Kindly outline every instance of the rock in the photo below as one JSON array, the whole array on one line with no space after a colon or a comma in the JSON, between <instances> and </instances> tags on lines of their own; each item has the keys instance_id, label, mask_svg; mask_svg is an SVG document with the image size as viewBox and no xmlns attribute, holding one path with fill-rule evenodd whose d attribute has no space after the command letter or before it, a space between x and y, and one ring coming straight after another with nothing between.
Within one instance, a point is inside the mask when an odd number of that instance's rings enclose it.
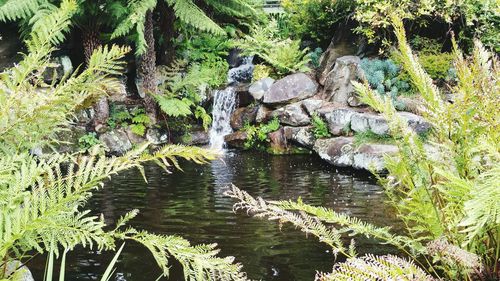
<instances>
[{"instance_id":1,"label":"rock","mask_svg":"<svg viewBox=\"0 0 500 281\"><path fill-rule=\"evenodd\" d=\"M357 169L372 170L379 172L385 170L385 164L384 157L387 155L392 155L397 154L398 150L397 146L393 145L383 144L363 144L354 152L353 161L353 167Z\"/></svg>"},{"instance_id":2,"label":"rock","mask_svg":"<svg viewBox=\"0 0 500 281\"><path fill-rule=\"evenodd\" d=\"M264 94L263 103L273 105L290 103L309 98L315 95L317 91L318 87L315 81L305 74L303 73L297 73L285 77L275 82L271 87L268 92Z\"/></svg>"},{"instance_id":3,"label":"rock","mask_svg":"<svg viewBox=\"0 0 500 281\"><path fill-rule=\"evenodd\" d=\"M379 114L369 113L357 113L351 116L351 129L357 133L361 133L370 131L378 135L390 135L389 127L387 122L383 116ZM407 112L397 112L400 116L407 120L409 127L413 129L416 133L421 134L426 132L432 127L423 117Z\"/></svg>"},{"instance_id":4,"label":"rock","mask_svg":"<svg viewBox=\"0 0 500 281\"><path fill-rule=\"evenodd\" d=\"M361 133L368 132L372 132L378 135L389 135L389 128L386 120L382 116L378 114L368 113L355 113L351 118L351 128L354 132Z\"/></svg>"},{"instance_id":5,"label":"rock","mask_svg":"<svg viewBox=\"0 0 500 281\"><path fill-rule=\"evenodd\" d=\"M224 140L228 146L236 148L245 148L245 143L248 137L246 132L244 131L239 131L232 133L225 136L224 139Z\"/></svg>"},{"instance_id":6,"label":"rock","mask_svg":"<svg viewBox=\"0 0 500 281\"><path fill-rule=\"evenodd\" d=\"M249 89L250 85L248 84L239 84L235 89L236 97L237 101L236 106L243 107L247 106L255 102L255 100L251 94L249 93Z\"/></svg>"},{"instance_id":7,"label":"rock","mask_svg":"<svg viewBox=\"0 0 500 281\"><path fill-rule=\"evenodd\" d=\"M300 127L295 127L285 126L284 128L283 126L284 134L286 139L300 145L311 149L314 145L315 141L316 140L312 131L312 126Z\"/></svg>"},{"instance_id":8,"label":"rock","mask_svg":"<svg viewBox=\"0 0 500 281\"><path fill-rule=\"evenodd\" d=\"M259 107L243 107L235 110L231 116L230 120L230 124L233 129L234 130L238 130L242 128L243 128L246 123L250 124L254 124Z\"/></svg>"},{"instance_id":9,"label":"rock","mask_svg":"<svg viewBox=\"0 0 500 281\"><path fill-rule=\"evenodd\" d=\"M110 154L119 156L124 154L132 148L132 144L128 137L127 133L124 129L120 128L121 129L116 129L105 133L99 136L99 140L107 147Z\"/></svg>"},{"instance_id":10,"label":"rock","mask_svg":"<svg viewBox=\"0 0 500 281\"><path fill-rule=\"evenodd\" d=\"M263 105L262 105L260 106L259 106L256 114L255 121L257 123L262 123L268 121L270 118L273 110Z\"/></svg>"},{"instance_id":11,"label":"rock","mask_svg":"<svg viewBox=\"0 0 500 281\"><path fill-rule=\"evenodd\" d=\"M80 150L79 143L79 139L83 136L87 134L87 129L83 126L73 126L65 130L61 130L56 133L56 138L61 142L54 144L55 150L60 153L71 153Z\"/></svg>"},{"instance_id":12,"label":"rock","mask_svg":"<svg viewBox=\"0 0 500 281\"><path fill-rule=\"evenodd\" d=\"M139 77L136 77L135 79L135 83L138 95L139 95L139 97L143 99L145 96L146 95L145 92L143 85L143 79Z\"/></svg>"},{"instance_id":13,"label":"rock","mask_svg":"<svg viewBox=\"0 0 500 281\"><path fill-rule=\"evenodd\" d=\"M164 132L162 132L158 129L154 128L149 128L146 133L145 136L146 140L150 142L155 145L159 145L164 144L168 142L168 134Z\"/></svg>"},{"instance_id":14,"label":"rock","mask_svg":"<svg viewBox=\"0 0 500 281\"><path fill-rule=\"evenodd\" d=\"M428 132L431 128L431 124L427 122L424 118L418 115L408 112L398 112L399 115L407 120L409 127L413 129L417 134L422 134Z\"/></svg>"},{"instance_id":15,"label":"rock","mask_svg":"<svg viewBox=\"0 0 500 281\"><path fill-rule=\"evenodd\" d=\"M67 56L54 57L50 62L50 66L46 68L43 74L44 80L47 83L51 83L59 81L64 77L69 76L73 71L73 67L71 59Z\"/></svg>"},{"instance_id":16,"label":"rock","mask_svg":"<svg viewBox=\"0 0 500 281\"><path fill-rule=\"evenodd\" d=\"M16 260L11 260L13 261L9 261L4 265L6 266L2 265L3 275L4 276L9 277L9 280L24 281L34 281L34 279L30 270L20 261Z\"/></svg>"},{"instance_id":17,"label":"rock","mask_svg":"<svg viewBox=\"0 0 500 281\"><path fill-rule=\"evenodd\" d=\"M330 132L332 135L336 136L344 134L347 129L350 129L351 125L351 117L357 112L348 108L340 108L332 111L324 115Z\"/></svg>"},{"instance_id":18,"label":"rock","mask_svg":"<svg viewBox=\"0 0 500 281\"><path fill-rule=\"evenodd\" d=\"M119 84L117 87L109 89L110 88L106 89L107 97L110 102L125 102L127 98L128 95L126 83L126 78L124 78L119 80Z\"/></svg>"},{"instance_id":19,"label":"rock","mask_svg":"<svg viewBox=\"0 0 500 281\"><path fill-rule=\"evenodd\" d=\"M278 118L281 124L284 124L292 126L305 126L310 124L311 120L309 116L305 112L302 108L302 103L298 102L293 104L287 105L272 112L271 116Z\"/></svg>"},{"instance_id":20,"label":"rock","mask_svg":"<svg viewBox=\"0 0 500 281\"><path fill-rule=\"evenodd\" d=\"M360 58L356 56L345 56L337 59L334 68L328 74L324 82L324 86L323 95L325 100L341 104L342 105L348 105L348 100L352 97L356 95L354 88L351 81L363 79L364 74L360 66Z\"/></svg>"},{"instance_id":21,"label":"rock","mask_svg":"<svg viewBox=\"0 0 500 281\"><path fill-rule=\"evenodd\" d=\"M329 72L332 70L338 58L349 55L356 55L356 47L350 42L336 42L332 41L325 52L322 55L320 59L320 65L317 72L318 80L321 85L325 85L324 84Z\"/></svg>"},{"instance_id":22,"label":"rock","mask_svg":"<svg viewBox=\"0 0 500 281\"><path fill-rule=\"evenodd\" d=\"M302 106L306 112L308 114L311 116L319 109L323 107L329 103L323 100L314 98L310 98L302 101Z\"/></svg>"},{"instance_id":23,"label":"rock","mask_svg":"<svg viewBox=\"0 0 500 281\"><path fill-rule=\"evenodd\" d=\"M322 159L333 165L341 167L351 167L353 164L354 149L353 148L353 137L335 137L337 138L322 139L316 140L313 149Z\"/></svg>"},{"instance_id":24,"label":"rock","mask_svg":"<svg viewBox=\"0 0 500 281\"><path fill-rule=\"evenodd\" d=\"M234 68L240 66L243 62L243 57L241 57L242 50L237 48L232 48L234 49L231 49L228 55L227 60L228 63L230 68Z\"/></svg>"},{"instance_id":25,"label":"rock","mask_svg":"<svg viewBox=\"0 0 500 281\"><path fill-rule=\"evenodd\" d=\"M254 99L258 101L262 100L263 96L268 92L275 80L269 77L268 77L261 79L250 86L249 91L250 95L252 95Z\"/></svg>"},{"instance_id":26,"label":"rock","mask_svg":"<svg viewBox=\"0 0 500 281\"><path fill-rule=\"evenodd\" d=\"M283 128L280 128L280 129L274 132L268 133L268 137L270 141L270 147L274 154L275 153L283 153L288 150L287 149L288 145L287 146L287 141Z\"/></svg>"},{"instance_id":27,"label":"rock","mask_svg":"<svg viewBox=\"0 0 500 281\"><path fill-rule=\"evenodd\" d=\"M205 145L209 143L209 136L207 132L205 131L195 131L190 133L190 137L189 141L184 144L188 145Z\"/></svg>"},{"instance_id":28,"label":"rock","mask_svg":"<svg viewBox=\"0 0 500 281\"><path fill-rule=\"evenodd\" d=\"M132 132L133 131L129 128L131 127L124 128L128 138L132 144L138 144L142 143L146 141L145 138Z\"/></svg>"},{"instance_id":29,"label":"rock","mask_svg":"<svg viewBox=\"0 0 500 281\"><path fill-rule=\"evenodd\" d=\"M95 113L93 107L89 107L91 108L82 109L76 112L76 122L82 125L90 124L93 121Z\"/></svg>"}]
</instances>

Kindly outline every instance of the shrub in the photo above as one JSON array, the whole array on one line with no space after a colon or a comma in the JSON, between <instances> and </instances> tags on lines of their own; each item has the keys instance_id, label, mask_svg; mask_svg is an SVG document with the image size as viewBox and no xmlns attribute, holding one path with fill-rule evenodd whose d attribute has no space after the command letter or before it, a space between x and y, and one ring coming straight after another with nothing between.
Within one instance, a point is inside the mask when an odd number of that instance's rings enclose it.
<instances>
[{"instance_id":1,"label":"shrub","mask_svg":"<svg viewBox=\"0 0 500 281\"><path fill-rule=\"evenodd\" d=\"M309 40L313 40L320 45L326 45L331 41L333 31L341 21L346 21L354 10L355 2L348 0L284 0L282 3L283 7L289 16L289 21L295 36L298 38Z\"/></svg>"},{"instance_id":2,"label":"shrub","mask_svg":"<svg viewBox=\"0 0 500 281\"><path fill-rule=\"evenodd\" d=\"M151 125L151 120L143 108L134 108L131 112L125 108L121 108L114 106L111 109L110 117L108 118L107 122L111 129L113 129L119 126L122 127L129 127L132 133L140 136L144 136L147 126Z\"/></svg>"},{"instance_id":3,"label":"shrub","mask_svg":"<svg viewBox=\"0 0 500 281\"><path fill-rule=\"evenodd\" d=\"M381 95L386 95L390 97L394 100L400 94L408 91L410 88L409 84L398 77L400 73L400 67L394 63L391 59L368 59L364 58L361 63L361 68L365 71L365 76L371 88L377 91Z\"/></svg>"},{"instance_id":4,"label":"shrub","mask_svg":"<svg viewBox=\"0 0 500 281\"><path fill-rule=\"evenodd\" d=\"M252 81L257 81L263 78L270 77L271 77L271 74L272 70L269 66L261 64L256 64L258 65L255 65L252 77Z\"/></svg>"},{"instance_id":5,"label":"shrub","mask_svg":"<svg viewBox=\"0 0 500 281\"><path fill-rule=\"evenodd\" d=\"M313 128L313 133L316 139L331 137L328 127L324 120L319 116L317 114L313 114L311 120L311 121Z\"/></svg>"}]
</instances>

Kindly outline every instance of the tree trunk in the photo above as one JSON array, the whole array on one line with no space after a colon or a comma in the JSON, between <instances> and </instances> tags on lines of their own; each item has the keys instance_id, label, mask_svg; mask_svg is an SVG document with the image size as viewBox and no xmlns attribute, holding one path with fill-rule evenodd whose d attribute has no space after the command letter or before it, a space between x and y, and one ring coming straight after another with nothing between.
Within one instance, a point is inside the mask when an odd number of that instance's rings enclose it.
<instances>
[{"instance_id":1,"label":"tree trunk","mask_svg":"<svg viewBox=\"0 0 500 281\"><path fill-rule=\"evenodd\" d=\"M154 99L151 95L157 93L156 70L156 64L155 41L153 31L153 15L152 11L148 11L146 15L145 27L144 34L145 40L147 44L147 48L146 53L142 55L139 61L138 70L139 76L142 80L142 85L143 89L146 94L144 97L144 103L145 109L153 124L156 123L157 111L157 107L156 103Z\"/></svg>"},{"instance_id":2,"label":"tree trunk","mask_svg":"<svg viewBox=\"0 0 500 281\"><path fill-rule=\"evenodd\" d=\"M159 47L159 56L158 60L160 65L171 65L175 58L175 50L174 45L172 41L176 36L176 32L174 27L175 19L175 13L172 8L162 1L163 2L159 2L159 7L161 16L159 20L159 27L163 38L162 43Z\"/></svg>"},{"instance_id":3,"label":"tree trunk","mask_svg":"<svg viewBox=\"0 0 500 281\"><path fill-rule=\"evenodd\" d=\"M94 51L101 46L101 41L98 34L99 30L96 25L90 25L82 31L82 38L84 53L85 63L87 66ZM109 117L109 106L108 101L106 96L102 96L97 102L94 106L94 112L95 112L93 121L95 130L97 130L104 125Z\"/></svg>"}]
</instances>

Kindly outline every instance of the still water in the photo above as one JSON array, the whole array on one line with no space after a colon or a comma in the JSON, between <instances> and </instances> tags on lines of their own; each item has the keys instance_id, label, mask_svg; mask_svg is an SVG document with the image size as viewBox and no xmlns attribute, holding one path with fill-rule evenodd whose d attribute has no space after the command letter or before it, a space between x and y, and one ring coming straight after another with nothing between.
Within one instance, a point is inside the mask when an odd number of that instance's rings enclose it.
<instances>
[{"instance_id":1,"label":"still water","mask_svg":"<svg viewBox=\"0 0 500 281\"><path fill-rule=\"evenodd\" d=\"M312 237L308 237L292 227L279 228L277 223L249 217L245 214L232 212L233 201L223 195L226 185L233 183L253 195L269 199L294 199L301 197L308 203L330 207L336 210L374 223L379 226L395 225L395 220L390 209L384 205L385 197L382 190L369 175L349 170L338 170L312 155L276 156L251 152L229 152L221 159L205 165L182 162L183 171L175 171L169 175L156 166L147 166L146 171L149 183L144 182L138 171L132 170L114 177L102 190L96 193L89 203L89 207L97 214L102 213L110 223L126 212L136 208L140 210L140 214L130 223L134 226L157 233L181 235L194 243L217 243L221 249L221 254L235 256L237 261L241 263L250 278L259 280L313 280L317 271L330 271L335 260L328 248ZM141 247L132 243L127 243L118 263L114 280L140 281L156 280L160 273L152 257ZM80 249L68 254L66 280L99 280L113 254ZM368 240L357 241L359 252L385 253L394 251ZM30 266L37 280L42 280L44 261L40 258ZM174 263L169 280L182 280L181 271Z\"/></svg>"}]
</instances>

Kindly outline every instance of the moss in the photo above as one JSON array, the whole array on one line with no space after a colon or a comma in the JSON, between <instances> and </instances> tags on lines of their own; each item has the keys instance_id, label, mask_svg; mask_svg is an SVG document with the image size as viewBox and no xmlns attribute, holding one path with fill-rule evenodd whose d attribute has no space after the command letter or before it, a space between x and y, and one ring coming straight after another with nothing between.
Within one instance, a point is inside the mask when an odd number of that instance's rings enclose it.
<instances>
[{"instance_id":1,"label":"moss","mask_svg":"<svg viewBox=\"0 0 500 281\"><path fill-rule=\"evenodd\" d=\"M378 135L370 131L366 131L368 132L358 133L354 134L354 140L353 144L357 147L361 146L363 144L367 143L388 144L393 144L394 142L393 138L389 135Z\"/></svg>"}]
</instances>

